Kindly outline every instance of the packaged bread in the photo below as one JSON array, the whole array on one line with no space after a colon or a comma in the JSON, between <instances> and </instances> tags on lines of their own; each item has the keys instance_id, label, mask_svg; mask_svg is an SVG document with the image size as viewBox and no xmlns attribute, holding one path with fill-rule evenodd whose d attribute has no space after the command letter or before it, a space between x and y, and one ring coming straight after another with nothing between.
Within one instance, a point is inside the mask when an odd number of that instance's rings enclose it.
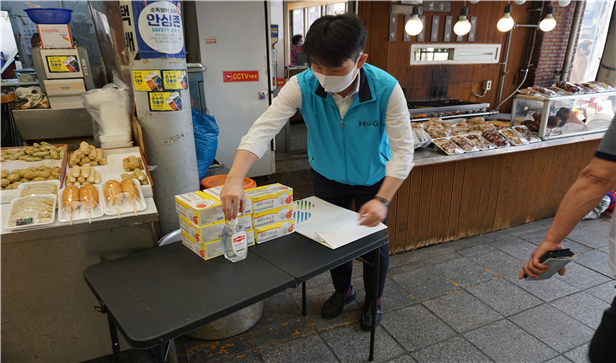
<instances>
[{"instance_id":1,"label":"packaged bread","mask_svg":"<svg viewBox=\"0 0 616 363\"><path fill-rule=\"evenodd\" d=\"M470 141L468 142L470 142L481 150L489 150L497 148L486 139L482 136L478 134L470 134L465 137Z\"/></svg>"},{"instance_id":2,"label":"packaged bread","mask_svg":"<svg viewBox=\"0 0 616 363\"><path fill-rule=\"evenodd\" d=\"M433 140L433 143L437 146L448 155L464 154L463 153L465 152L453 142L450 140L446 138L439 138Z\"/></svg>"},{"instance_id":3,"label":"packaged bread","mask_svg":"<svg viewBox=\"0 0 616 363\"><path fill-rule=\"evenodd\" d=\"M509 140L512 144L517 145L524 145L529 144L529 141L513 129L504 129L498 131Z\"/></svg>"},{"instance_id":4,"label":"packaged bread","mask_svg":"<svg viewBox=\"0 0 616 363\"><path fill-rule=\"evenodd\" d=\"M460 148L464 150L464 152L470 152L479 151L480 149L470 142L466 137L462 136L453 136L449 139L457 144Z\"/></svg>"},{"instance_id":5,"label":"packaged bread","mask_svg":"<svg viewBox=\"0 0 616 363\"><path fill-rule=\"evenodd\" d=\"M539 138L525 126L523 125L517 125L519 126L514 126L513 129L515 130L521 135L529 141L530 143L539 142L542 140Z\"/></svg>"},{"instance_id":6,"label":"packaged bread","mask_svg":"<svg viewBox=\"0 0 616 363\"><path fill-rule=\"evenodd\" d=\"M497 147L509 147L510 145L509 141L503 136L496 131L494 130L487 130L483 131L482 136L484 137L493 144Z\"/></svg>"}]
</instances>

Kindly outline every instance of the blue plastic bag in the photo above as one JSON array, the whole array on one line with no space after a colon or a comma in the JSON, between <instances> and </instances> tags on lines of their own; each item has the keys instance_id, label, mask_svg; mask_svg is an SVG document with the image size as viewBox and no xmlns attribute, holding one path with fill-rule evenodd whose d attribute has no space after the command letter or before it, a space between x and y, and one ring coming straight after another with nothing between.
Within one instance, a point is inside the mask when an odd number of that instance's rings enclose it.
<instances>
[{"instance_id":1,"label":"blue plastic bag","mask_svg":"<svg viewBox=\"0 0 616 363\"><path fill-rule=\"evenodd\" d=\"M219 128L214 117L210 115L203 115L199 113L192 107L192 112L193 126L197 160L199 178L200 180L205 177L209 167L215 158L217 149L218 142Z\"/></svg>"}]
</instances>

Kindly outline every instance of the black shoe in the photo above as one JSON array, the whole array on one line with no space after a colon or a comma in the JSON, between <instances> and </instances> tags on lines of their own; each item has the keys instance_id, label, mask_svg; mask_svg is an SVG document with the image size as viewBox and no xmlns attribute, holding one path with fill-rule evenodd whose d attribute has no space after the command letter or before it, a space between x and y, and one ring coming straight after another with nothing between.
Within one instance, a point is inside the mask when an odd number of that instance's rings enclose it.
<instances>
[{"instance_id":1,"label":"black shoe","mask_svg":"<svg viewBox=\"0 0 616 363\"><path fill-rule=\"evenodd\" d=\"M343 298L343 295L336 292L329 298L323 306L322 311L322 317L325 319L332 319L338 316L342 313L344 306L352 302L356 299L356 294L353 288L351 286L351 291L347 297L347 299Z\"/></svg>"},{"instance_id":2,"label":"black shoe","mask_svg":"<svg viewBox=\"0 0 616 363\"><path fill-rule=\"evenodd\" d=\"M370 331L372 326L372 302L365 302L364 306L360 321L360 325L362 329L366 331ZM378 327L382 319L382 309L380 304L377 304L375 326Z\"/></svg>"}]
</instances>

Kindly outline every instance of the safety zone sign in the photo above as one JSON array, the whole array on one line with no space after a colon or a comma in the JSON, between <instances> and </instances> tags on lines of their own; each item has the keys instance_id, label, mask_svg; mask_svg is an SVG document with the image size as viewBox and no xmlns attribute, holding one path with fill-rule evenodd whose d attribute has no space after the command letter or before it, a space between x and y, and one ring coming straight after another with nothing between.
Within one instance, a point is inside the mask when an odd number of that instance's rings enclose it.
<instances>
[{"instance_id":1,"label":"safety zone sign","mask_svg":"<svg viewBox=\"0 0 616 363\"><path fill-rule=\"evenodd\" d=\"M223 82L255 82L259 81L259 71L256 70L252 71L223 71Z\"/></svg>"}]
</instances>

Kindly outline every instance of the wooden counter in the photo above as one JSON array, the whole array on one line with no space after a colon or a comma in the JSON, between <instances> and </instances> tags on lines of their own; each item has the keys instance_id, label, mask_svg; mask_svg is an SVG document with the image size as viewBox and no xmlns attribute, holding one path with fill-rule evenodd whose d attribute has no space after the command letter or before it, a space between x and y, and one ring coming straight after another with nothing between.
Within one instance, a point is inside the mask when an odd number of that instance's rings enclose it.
<instances>
[{"instance_id":1,"label":"wooden counter","mask_svg":"<svg viewBox=\"0 0 616 363\"><path fill-rule=\"evenodd\" d=\"M560 202L581 171L591 160L604 133L595 134L546 141L525 146L452 156L429 149L415 153L415 166L392 201L389 209L388 230L390 235L389 250L392 255L430 245L456 240L502 229L554 216Z\"/></svg>"}]
</instances>

